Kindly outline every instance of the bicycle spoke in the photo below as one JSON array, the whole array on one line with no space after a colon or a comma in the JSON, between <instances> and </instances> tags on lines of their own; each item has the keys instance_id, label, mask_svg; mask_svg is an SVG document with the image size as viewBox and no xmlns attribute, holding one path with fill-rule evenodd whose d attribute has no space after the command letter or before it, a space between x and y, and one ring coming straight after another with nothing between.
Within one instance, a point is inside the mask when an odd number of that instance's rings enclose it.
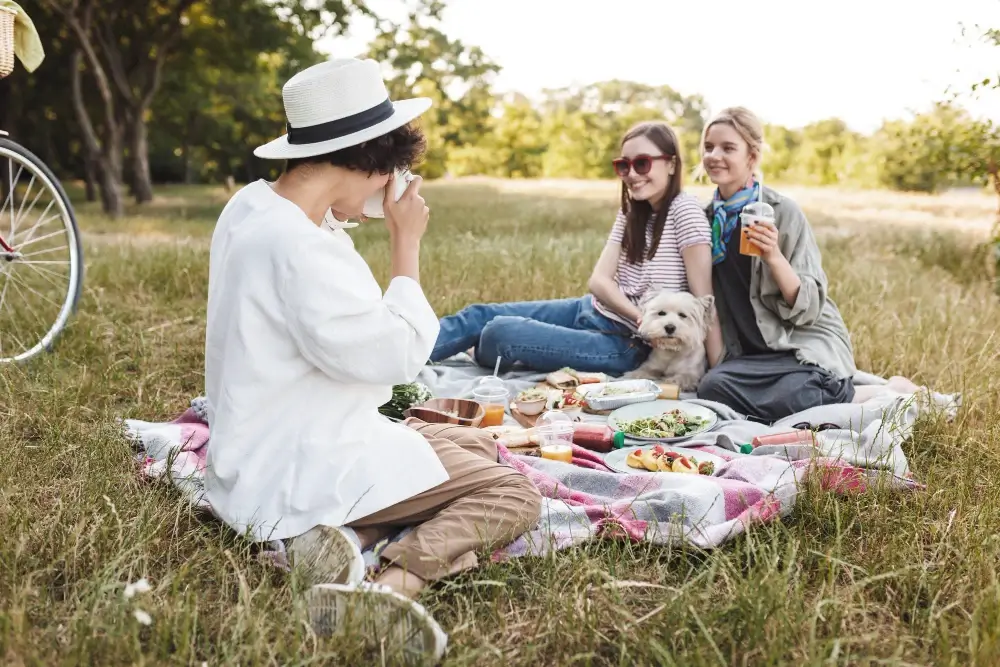
<instances>
[{"instance_id":1,"label":"bicycle spoke","mask_svg":"<svg viewBox=\"0 0 1000 667\"><path fill-rule=\"evenodd\" d=\"M28 266L26 267L37 273L38 276L46 281L51 285L62 293L65 293L66 287L69 281L68 276L64 276L41 268L42 267ZM62 282L62 284L56 282L52 276L62 279L65 278Z\"/></svg>"},{"instance_id":2,"label":"bicycle spoke","mask_svg":"<svg viewBox=\"0 0 1000 667\"><path fill-rule=\"evenodd\" d=\"M0 254L0 364L28 359L48 349L67 323L79 294L82 269L78 236L70 205L54 176L32 155L8 140L0 139L0 159L8 162L7 173L0 180L0 230L11 230L4 241L14 249L14 255Z\"/></svg>"},{"instance_id":3,"label":"bicycle spoke","mask_svg":"<svg viewBox=\"0 0 1000 667\"><path fill-rule=\"evenodd\" d=\"M58 247L41 250L29 253L22 254L23 259L24 258L37 255L60 251L61 250L68 250L69 246L68 245L58 246ZM27 262L29 264L31 263Z\"/></svg>"},{"instance_id":4,"label":"bicycle spoke","mask_svg":"<svg viewBox=\"0 0 1000 667\"><path fill-rule=\"evenodd\" d=\"M56 231L37 238L28 238L31 239L23 242L12 242L14 246L23 251L24 248L28 246L56 236L65 236L65 229L60 229ZM56 217L52 219L59 219Z\"/></svg>"},{"instance_id":5,"label":"bicycle spoke","mask_svg":"<svg viewBox=\"0 0 1000 667\"><path fill-rule=\"evenodd\" d=\"M15 204L15 185L19 180L24 167L24 164L19 164L16 176L13 173L13 161L10 157L8 160L8 171L9 183L8 196L5 201L4 208L0 209L0 213L7 208L8 201L10 205L10 218L11 222L10 231L10 236L13 237L15 230L14 208Z\"/></svg>"},{"instance_id":6,"label":"bicycle spoke","mask_svg":"<svg viewBox=\"0 0 1000 667\"><path fill-rule=\"evenodd\" d=\"M22 218L25 204L29 196L36 179L34 175L33 175L26 189L19 208L16 222L19 223ZM41 194L42 190L39 191L28 210L32 209L38 198ZM16 236L16 227L12 232L12 236Z\"/></svg>"},{"instance_id":7,"label":"bicycle spoke","mask_svg":"<svg viewBox=\"0 0 1000 667\"><path fill-rule=\"evenodd\" d=\"M31 241L33 233L36 229L52 220L60 220L62 214L57 212L55 215L49 218L44 217L55 203L54 201L51 201L39 218L39 222L37 222L29 229L24 241L18 242L12 237L11 242L12 244L22 246Z\"/></svg>"}]
</instances>

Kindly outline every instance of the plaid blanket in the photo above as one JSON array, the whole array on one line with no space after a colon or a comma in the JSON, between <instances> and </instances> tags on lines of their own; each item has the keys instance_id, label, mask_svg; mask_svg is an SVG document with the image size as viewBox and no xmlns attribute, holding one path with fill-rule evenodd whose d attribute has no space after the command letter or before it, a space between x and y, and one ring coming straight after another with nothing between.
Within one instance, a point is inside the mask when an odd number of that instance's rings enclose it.
<instances>
[{"instance_id":1,"label":"plaid blanket","mask_svg":"<svg viewBox=\"0 0 1000 667\"><path fill-rule=\"evenodd\" d=\"M684 445L720 456L726 461L711 476L670 474L620 474L607 467L602 455L574 446L573 465L500 450L501 460L522 472L537 486L545 500L539 525L492 555L495 560L526 555L545 555L601 536L664 544L683 541L701 548L716 548L756 523L772 521L789 513L807 481L836 493L863 492L876 481L903 490L922 488L911 475L901 445L909 439L916 419L929 411L942 411L953 419L959 404L957 397L932 393L906 396L890 393L861 405L846 404L816 407L770 426L739 420L723 420L715 430L701 435ZM203 398L196 398L182 415L168 422L124 421L125 432L138 448L137 462L144 478L168 480L196 506L211 510L204 496L204 467L210 440ZM801 422L826 426L817 436L817 445L757 447L751 454L739 454L739 446L757 435L781 431ZM275 563L284 566L281 543L272 543ZM372 553L365 554L370 563L377 560Z\"/></svg>"}]
</instances>

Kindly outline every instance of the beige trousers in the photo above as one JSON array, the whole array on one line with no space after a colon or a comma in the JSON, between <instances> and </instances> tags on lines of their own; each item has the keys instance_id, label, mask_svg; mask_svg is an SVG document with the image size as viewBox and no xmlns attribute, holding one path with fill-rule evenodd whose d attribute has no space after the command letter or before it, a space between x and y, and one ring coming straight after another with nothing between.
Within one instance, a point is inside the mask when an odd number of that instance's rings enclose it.
<instances>
[{"instance_id":1,"label":"beige trousers","mask_svg":"<svg viewBox=\"0 0 1000 667\"><path fill-rule=\"evenodd\" d=\"M426 437L449 475L449 480L425 492L349 524L357 533L365 547L383 537L410 526L415 528L398 541L387 546L382 555L383 559L429 582L477 565L476 551L496 549L507 544L535 525L540 515L541 497L532 483L518 471L497 462L497 448L491 435L482 430L446 424L430 424L411 418L404 423Z\"/></svg>"}]
</instances>

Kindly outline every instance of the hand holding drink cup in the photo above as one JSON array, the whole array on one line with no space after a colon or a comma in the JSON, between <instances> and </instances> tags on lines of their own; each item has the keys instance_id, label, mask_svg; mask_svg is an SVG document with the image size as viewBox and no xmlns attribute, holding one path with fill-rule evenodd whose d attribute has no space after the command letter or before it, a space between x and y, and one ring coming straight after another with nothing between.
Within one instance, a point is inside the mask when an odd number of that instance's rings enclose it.
<instances>
[{"instance_id":1,"label":"hand holding drink cup","mask_svg":"<svg viewBox=\"0 0 1000 667\"><path fill-rule=\"evenodd\" d=\"M741 227L740 246L740 253L744 255L759 256L766 259L772 255L778 248L778 231L774 223L774 208L761 200L747 205L740 214Z\"/></svg>"}]
</instances>

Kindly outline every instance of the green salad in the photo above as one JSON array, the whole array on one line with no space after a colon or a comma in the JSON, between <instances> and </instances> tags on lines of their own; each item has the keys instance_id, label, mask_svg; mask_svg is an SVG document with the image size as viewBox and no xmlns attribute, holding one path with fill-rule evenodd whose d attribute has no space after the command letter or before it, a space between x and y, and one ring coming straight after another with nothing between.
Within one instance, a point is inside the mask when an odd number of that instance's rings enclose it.
<instances>
[{"instance_id":1,"label":"green salad","mask_svg":"<svg viewBox=\"0 0 1000 667\"><path fill-rule=\"evenodd\" d=\"M710 421L706 419L689 415L678 409L674 409L657 416L619 422L618 426L622 432L635 437L652 438L669 438L689 435L703 429Z\"/></svg>"},{"instance_id":2,"label":"green salad","mask_svg":"<svg viewBox=\"0 0 1000 667\"><path fill-rule=\"evenodd\" d=\"M600 391L596 392L596 396L604 397L636 393L641 390L633 388L622 387L620 386L616 387L611 385L605 385Z\"/></svg>"}]
</instances>

